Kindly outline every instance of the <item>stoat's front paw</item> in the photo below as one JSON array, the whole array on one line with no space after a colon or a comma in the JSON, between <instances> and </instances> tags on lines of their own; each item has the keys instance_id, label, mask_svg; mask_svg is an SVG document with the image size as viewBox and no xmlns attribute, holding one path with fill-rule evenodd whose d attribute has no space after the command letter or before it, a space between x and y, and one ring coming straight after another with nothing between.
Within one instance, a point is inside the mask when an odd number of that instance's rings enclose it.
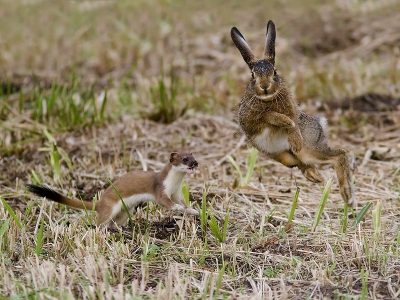
<instances>
[{"instance_id":1,"label":"stoat's front paw","mask_svg":"<svg viewBox=\"0 0 400 300\"><path fill-rule=\"evenodd\" d=\"M197 210L190 208L186 208L185 211L186 213L197 216L198 214L199 216L199 212Z\"/></svg>"}]
</instances>

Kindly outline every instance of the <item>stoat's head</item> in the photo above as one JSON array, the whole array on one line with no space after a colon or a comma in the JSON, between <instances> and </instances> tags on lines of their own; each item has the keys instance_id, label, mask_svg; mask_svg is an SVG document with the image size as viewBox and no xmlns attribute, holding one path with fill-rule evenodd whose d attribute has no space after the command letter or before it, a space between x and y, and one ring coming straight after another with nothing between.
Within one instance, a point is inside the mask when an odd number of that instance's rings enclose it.
<instances>
[{"instance_id":1,"label":"stoat's head","mask_svg":"<svg viewBox=\"0 0 400 300\"><path fill-rule=\"evenodd\" d=\"M178 171L185 172L191 174L193 174L195 170L198 166L198 163L194 157L191 153L179 152L172 152L170 156L170 163L172 164L173 168L177 170Z\"/></svg>"}]
</instances>

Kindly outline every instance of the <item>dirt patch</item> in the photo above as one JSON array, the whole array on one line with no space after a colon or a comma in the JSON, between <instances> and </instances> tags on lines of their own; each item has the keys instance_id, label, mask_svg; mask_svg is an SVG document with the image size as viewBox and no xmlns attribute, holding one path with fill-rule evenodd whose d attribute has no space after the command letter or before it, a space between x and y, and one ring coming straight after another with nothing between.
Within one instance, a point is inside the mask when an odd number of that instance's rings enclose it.
<instances>
[{"instance_id":1,"label":"dirt patch","mask_svg":"<svg viewBox=\"0 0 400 300\"><path fill-rule=\"evenodd\" d=\"M357 37L353 36L353 32L356 27L355 23L350 16L344 15L329 18L323 15L314 12L314 18L310 18L311 22L304 22L304 19L298 24L301 28L302 35L295 39L295 49L306 56L317 57L334 52L342 50L352 45L357 42ZM318 30L316 30L316 24L318 24Z\"/></svg>"},{"instance_id":2,"label":"dirt patch","mask_svg":"<svg viewBox=\"0 0 400 300\"><path fill-rule=\"evenodd\" d=\"M178 232L179 228L175 219L171 217L167 217L159 221L154 222L150 222L144 219L135 220L135 224L143 235L147 230L150 236L162 240L169 240L170 236L175 234ZM123 227L125 234L131 235L132 229L129 224ZM145 207L146 203L142 206Z\"/></svg>"},{"instance_id":3,"label":"dirt patch","mask_svg":"<svg viewBox=\"0 0 400 300\"><path fill-rule=\"evenodd\" d=\"M381 94L373 93L369 93L352 98L345 99L341 102L333 101L328 102L327 104L330 109L335 109L350 110L362 112L377 112L400 111L400 99L394 97L390 95Z\"/></svg>"},{"instance_id":4,"label":"dirt patch","mask_svg":"<svg viewBox=\"0 0 400 300\"><path fill-rule=\"evenodd\" d=\"M307 18L308 22L303 18L294 21L296 27L300 33L294 39L294 46L297 51L307 56L314 57L318 57L341 51L345 51L352 55L364 55L372 53L384 53L388 48L400 45L400 35L395 33L400 31L400 24L398 21L398 11L391 10L389 6L377 14L371 15L371 13L360 13L356 16L351 12L331 7L321 11L312 13L312 17ZM370 41L377 41L373 43Z\"/></svg>"},{"instance_id":5,"label":"dirt patch","mask_svg":"<svg viewBox=\"0 0 400 300\"><path fill-rule=\"evenodd\" d=\"M150 227L151 232L153 233L155 238L162 239L167 239L172 235L176 233L178 229L178 226L174 218L166 218L158 222L153 222Z\"/></svg>"},{"instance_id":6,"label":"dirt patch","mask_svg":"<svg viewBox=\"0 0 400 300\"><path fill-rule=\"evenodd\" d=\"M323 245L317 245L309 246L302 244L285 244L279 243L279 238L272 238L256 246L252 251L261 253L263 252L267 252L271 254L278 254L283 256L287 256L289 252L294 256L296 256L307 261L310 260L310 256L311 256L315 253L322 253L326 251L326 247Z\"/></svg>"},{"instance_id":7,"label":"dirt patch","mask_svg":"<svg viewBox=\"0 0 400 300\"><path fill-rule=\"evenodd\" d=\"M368 93L352 98L347 98L340 101L334 100L326 102L319 107L319 111L324 111L326 115L330 120L330 124L334 124L340 122L346 122L348 133L351 133L354 137L356 133L365 130L365 124L369 124L380 129L382 134L386 131L393 132L391 131L397 130L400 125L400 117L398 112L400 111L400 99L391 95L374 93ZM373 136L372 139L379 139L383 137L382 135L378 136Z\"/></svg>"}]
</instances>

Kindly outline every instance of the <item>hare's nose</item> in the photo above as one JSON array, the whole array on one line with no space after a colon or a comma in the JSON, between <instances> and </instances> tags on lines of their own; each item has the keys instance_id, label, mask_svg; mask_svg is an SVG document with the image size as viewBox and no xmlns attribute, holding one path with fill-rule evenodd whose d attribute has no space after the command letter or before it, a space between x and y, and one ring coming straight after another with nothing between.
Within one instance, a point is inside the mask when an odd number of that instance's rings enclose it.
<instances>
[{"instance_id":1,"label":"hare's nose","mask_svg":"<svg viewBox=\"0 0 400 300\"><path fill-rule=\"evenodd\" d=\"M264 94L268 94L268 92L267 88L263 88Z\"/></svg>"}]
</instances>

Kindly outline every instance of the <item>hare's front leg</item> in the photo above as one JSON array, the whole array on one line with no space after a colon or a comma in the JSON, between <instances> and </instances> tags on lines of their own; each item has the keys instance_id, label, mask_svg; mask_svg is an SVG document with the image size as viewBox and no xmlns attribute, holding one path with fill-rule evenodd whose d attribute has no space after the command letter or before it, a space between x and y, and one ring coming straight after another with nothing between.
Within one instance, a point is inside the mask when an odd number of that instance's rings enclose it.
<instances>
[{"instance_id":1,"label":"hare's front leg","mask_svg":"<svg viewBox=\"0 0 400 300\"><path fill-rule=\"evenodd\" d=\"M290 145L290 150L296 155L300 152L303 146L303 138L300 131L298 127L296 125L296 127L288 129L288 141Z\"/></svg>"},{"instance_id":2,"label":"hare's front leg","mask_svg":"<svg viewBox=\"0 0 400 300\"><path fill-rule=\"evenodd\" d=\"M290 145L290 150L295 154L299 153L303 146L303 138L298 127L295 122L285 115L280 113L274 112L269 112L265 117L266 121L270 124L282 128L287 128L288 132L288 141Z\"/></svg>"}]
</instances>

